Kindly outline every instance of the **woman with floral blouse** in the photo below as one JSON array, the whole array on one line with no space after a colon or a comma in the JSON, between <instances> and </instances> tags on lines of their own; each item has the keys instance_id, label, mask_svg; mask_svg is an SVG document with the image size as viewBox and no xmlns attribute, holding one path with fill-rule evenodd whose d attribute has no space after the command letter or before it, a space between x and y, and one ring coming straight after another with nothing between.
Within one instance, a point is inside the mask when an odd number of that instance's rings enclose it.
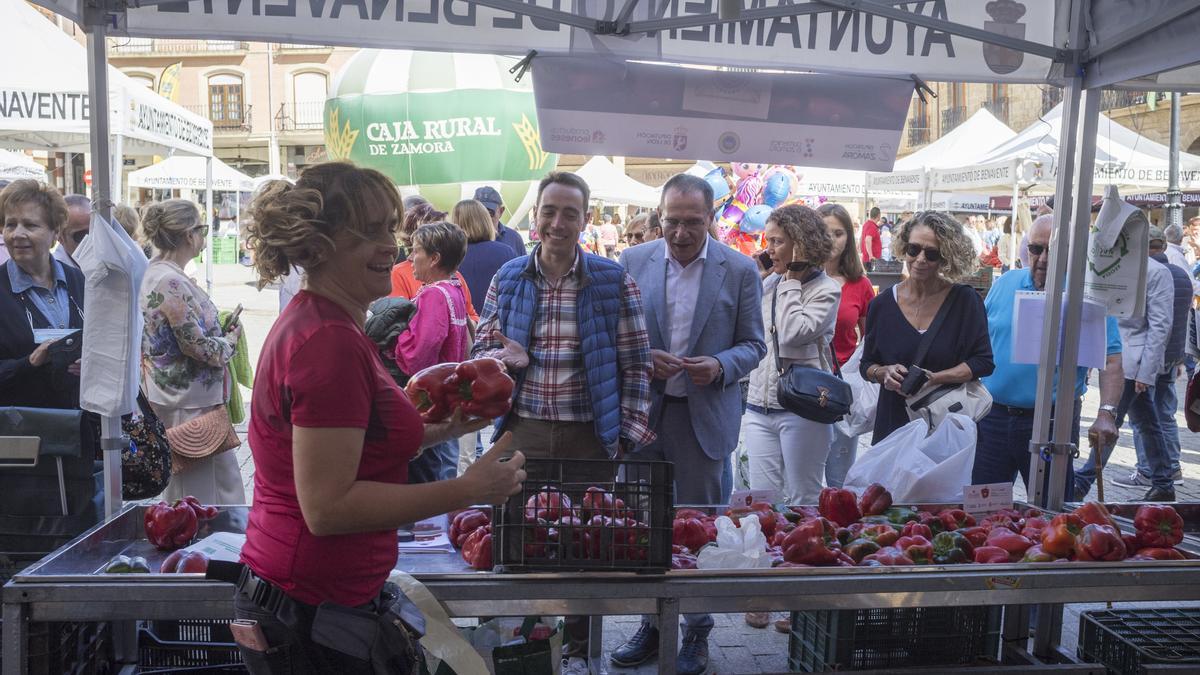
<instances>
[{"instance_id":1,"label":"woman with floral blouse","mask_svg":"<svg viewBox=\"0 0 1200 675\"><path fill-rule=\"evenodd\" d=\"M234 353L242 329L239 323L224 332L215 306L202 288L184 274L183 266L204 249L208 228L195 204L179 198L151 204L143 211L142 226L147 240L152 243L157 255L152 259L141 286L140 303L145 319L142 350L143 391L166 428L177 426L227 404L232 384L226 367ZM192 494L205 504L245 504L245 494L235 453L228 450L191 462L172 478L163 498L170 500Z\"/></svg>"}]
</instances>

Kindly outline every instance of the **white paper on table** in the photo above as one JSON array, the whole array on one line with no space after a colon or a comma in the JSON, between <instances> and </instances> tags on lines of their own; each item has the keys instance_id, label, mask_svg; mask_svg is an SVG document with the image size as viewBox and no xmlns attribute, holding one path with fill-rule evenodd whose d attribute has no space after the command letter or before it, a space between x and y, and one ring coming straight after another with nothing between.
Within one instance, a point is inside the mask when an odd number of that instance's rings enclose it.
<instances>
[{"instance_id":1,"label":"white paper on table","mask_svg":"<svg viewBox=\"0 0 1200 675\"><path fill-rule=\"evenodd\" d=\"M1011 359L1013 363L1040 364L1040 354L1046 310L1045 291L1018 291L1014 299L1014 312ZM1078 366L1101 369L1105 367L1107 338L1106 329L1106 310L1103 304L1084 299L1080 324Z\"/></svg>"},{"instance_id":2,"label":"white paper on table","mask_svg":"<svg viewBox=\"0 0 1200 675\"><path fill-rule=\"evenodd\" d=\"M246 534L226 532L217 532L185 548L186 551L196 551L204 553L211 560L218 560L230 562L238 562L240 558L240 552L246 540Z\"/></svg>"},{"instance_id":3,"label":"white paper on table","mask_svg":"<svg viewBox=\"0 0 1200 675\"><path fill-rule=\"evenodd\" d=\"M399 542L399 551L406 553L453 553L455 549L448 536L449 519L445 513L417 522L412 529L415 540Z\"/></svg>"}]
</instances>

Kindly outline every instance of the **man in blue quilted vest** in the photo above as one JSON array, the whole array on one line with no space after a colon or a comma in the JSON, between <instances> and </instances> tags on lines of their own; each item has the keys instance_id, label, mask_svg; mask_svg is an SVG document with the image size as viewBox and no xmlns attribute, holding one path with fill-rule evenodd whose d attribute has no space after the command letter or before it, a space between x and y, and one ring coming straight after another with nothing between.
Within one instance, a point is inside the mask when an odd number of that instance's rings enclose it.
<instances>
[{"instance_id":1,"label":"man in blue quilted vest","mask_svg":"<svg viewBox=\"0 0 1200 675\"><path fill-rule=\"evenodd\" d=\"M607 459L619 457L655 439L649 427L651 357L640 292L633 280L616 261L582 251L577 242L589 219L589 187L583 179L569 172L551 172L540 182L534 216L540 243L530 254L510 260L499 269L490 285L481 315L473 355L499 357L516 379L512 411L497 424L497 436L504 431L512 432L511 451L521 451L529 459ZM587 653L588 617L567 617L565 655L579 658ZM577 469L567 480L600 484L614 480L610 464L604 463L597 469ZM537 467L527 466L531 480L537 480Z\"/></svg>"}]
</instances>

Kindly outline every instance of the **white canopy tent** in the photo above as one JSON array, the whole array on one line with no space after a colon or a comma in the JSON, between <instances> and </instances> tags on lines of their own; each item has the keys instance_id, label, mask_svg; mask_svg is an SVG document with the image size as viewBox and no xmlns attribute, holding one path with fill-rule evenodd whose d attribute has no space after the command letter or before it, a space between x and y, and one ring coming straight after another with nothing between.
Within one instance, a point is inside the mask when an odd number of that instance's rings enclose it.
<instances>
[{"instance_id":1,"label":"white canopy tent","mask_svg":"<svg viewBox=\"0 0 1200 675\"><path fill-rule=\"evenodd\" d=\"M639 182L623 173L604 156L594 156L575 172L587 182L591 192L591 199L616 204L625 204L644 207L657 207L660 200L660 190Z\"/></svg>"},{"instance_id":2,"label":"white canopy tent","mask_svg":"<svg viewBox=\"0 0 1200 675\"><path fill-rule=\"evenodd\" d=\"M107 33L136 36L232 39L502 53L568 53L680 63L811 69L855 74L917 76L929 79L1003 83L1030 82L1065 86L1056 189L1056 237L1048 274L1045 325L1061 328L1043 331L1031 458L1030 499L1057 509L1075 440L1070 435L1075 402L1069 396L1058 402L1051 430L1052 391L1072 388L1076 366L1101 87L1200 91L1200 3L1193 0L1050 0L1024 3L966 0L950 3L912 3L889 0L771 0L751 7L725 2L715 12L711 3L627 3L617 16L606 3L570 3L567 10L516 0L467 0L466 12L431 13L427 7L395 5L370 13L365 4L324 3L128 3L123 0L36 0L41 4L87 25L91 93L101 97L108 91L104 44ZM1055 652L1060 624L1049 615L1038 621L1033 653L1047 656ZM108 109L91 118L94 156L107 158ZM93 178L103 194L110 190L110 171L102 160ZM6 651L5 672L18 672L20 655ZM1047 495L1042 451L1052 458ZM871 28L871 20L886 26L885 37ZM669 675L675 669L669 658L659 668ZM844 28L847 11L856 22L852 30ZM119 477L112 501L119 505ZM993 17L987 7L1007 10Z\"/></svg>"},{"instance_id":3,"label":"white canopy tent","mask_svg":"<svg viewBox=\"0 0 1200 675\"><path fill-rule=\"evenodd\" d=\"M147 167L131 172L128 177L129 188L181 189L204 190L209 186L206 158L194 157L174 156ZM213 190L241 192L252 192L256 181L215 157L212 161L211 186Z\"/></svg>"},{"instance_id":4,"label":"white canopy tent","mask_svg":"<svg viewBox=\"0 0 1200 675\"><path fill-rule=\"evenodd\" d=\"M42 182L46 182L46 173L43 167L26 154L0 149L0 180L34 179Z\"/></svg>"}]
</instances>

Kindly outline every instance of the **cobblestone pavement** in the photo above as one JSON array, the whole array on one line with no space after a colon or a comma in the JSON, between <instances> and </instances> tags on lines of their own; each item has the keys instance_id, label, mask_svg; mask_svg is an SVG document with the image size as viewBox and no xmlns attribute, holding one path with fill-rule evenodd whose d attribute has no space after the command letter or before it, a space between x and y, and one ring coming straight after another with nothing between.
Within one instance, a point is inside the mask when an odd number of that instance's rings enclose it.
<instances>
[{"instance_id":1,"label":"cobblestone pavement","mask_svg":"<svg viewBox=\"0 0 1200 675\"><path fill-rule=\"evenodd\" d=\"M741 614L715 615L715 627L710 637L710 673L754 673L787 671L787 637L771 628L755 629L746 625ZM221 265L215 267L214 299L220 308L232 308L240 302L244 305L243 319L251 352L251 363L257 363L258 351L278 313L277 293L271 288L256 292L252 270L239 266ZM1131 489L1113 485L1112 478L1130 475L1136 462L1130 430L1127 426L1105 472L1107 501L1136 501L1146 489ZM1175 488L1180 501L1200 501L1200 438L1187 430L1181 411L1177 416L1182 444L1181 464L1186 484ZM604 619L604 652L606 656L636 632L640 619L635 616L612 616ZM1098 608L1104 605L1067 605L1064 619L1063 645L1073 653L1076 644L1079 612ZM237 452L246 486L247 500L252 499L253 466L248 445L243 445ZM1095 387L1091 387L1083 403L1082 426L1085 430L1092 423L1099 402ZM606 662L597 669L602 672L649 674L657 672L657 665L650 664L634 669L619 669ZM1018 484L1015 491L1017 500L1025 498L1023 486ZM1184 391L1181 384L1178 399L1183 400ZM237 430L245 437L245 424ZM1090 497L1095 498L1096 492L1094 487Z\"/></svg>"}]
</instances>

